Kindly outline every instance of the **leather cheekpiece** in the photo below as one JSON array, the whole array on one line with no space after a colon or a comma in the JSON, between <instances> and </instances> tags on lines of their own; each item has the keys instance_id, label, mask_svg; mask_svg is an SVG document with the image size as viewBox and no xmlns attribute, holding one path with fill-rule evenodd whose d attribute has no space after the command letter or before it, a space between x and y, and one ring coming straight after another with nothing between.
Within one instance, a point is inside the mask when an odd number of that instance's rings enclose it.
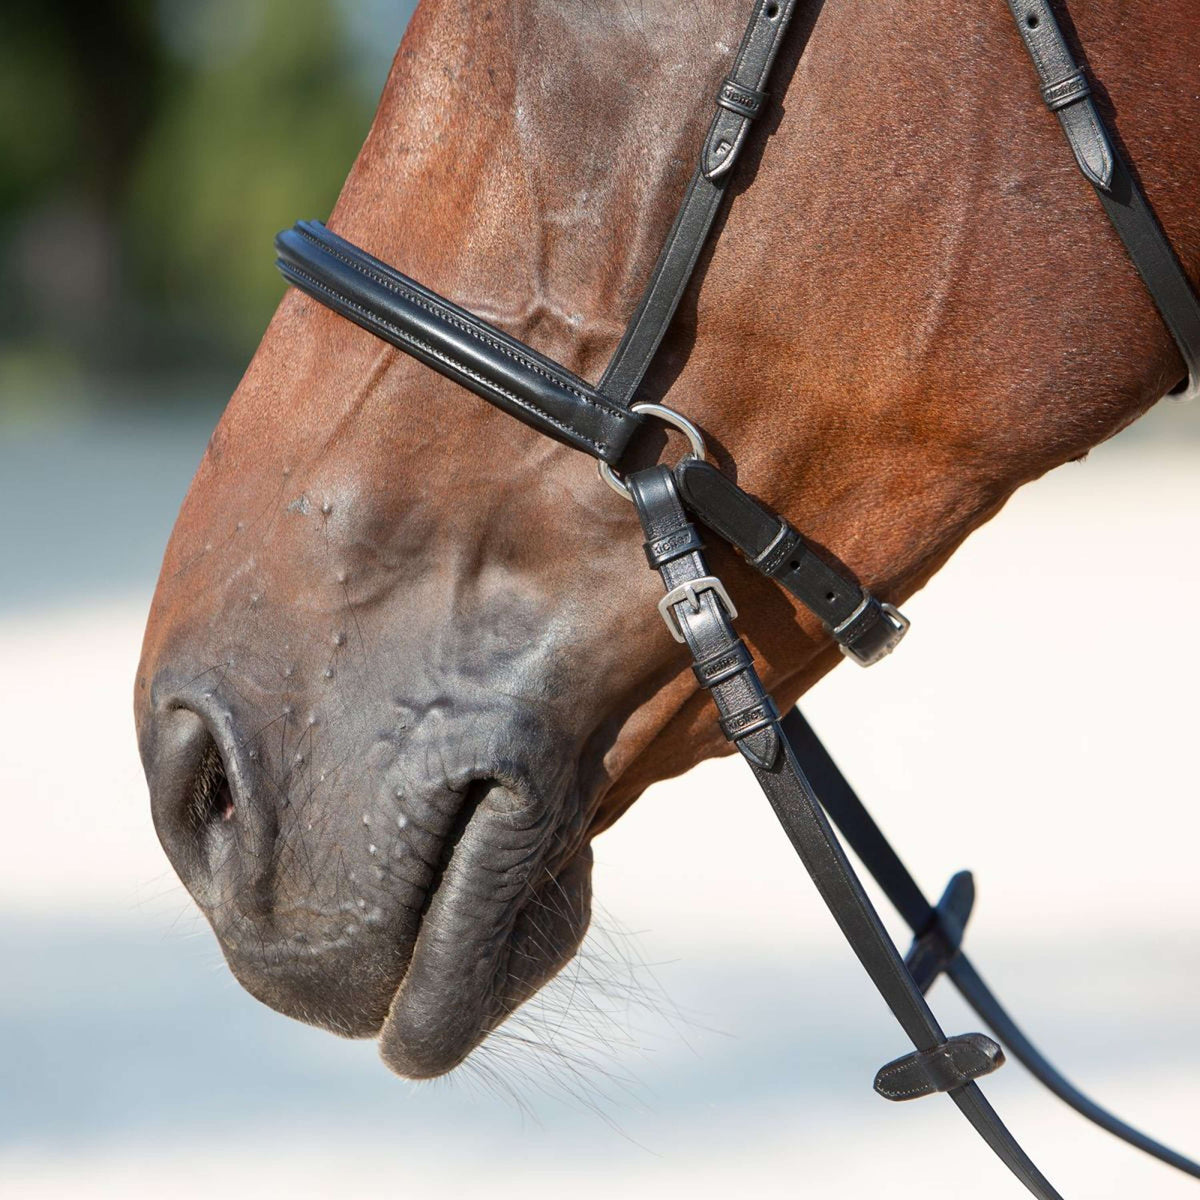
<instances>
[{"instance_id":1,"label":"leather cheekpiece","mask_svg":"<svg viewBox=\"0 0 1200 1200\"><path fill-rule=\"evenodd\" d=\"M715 590L696 588L693 602L685 597L673 605L674 618L691 652L700 685L709 689L719 711L722 731L750 762L770 769L779 755L778 712L754 670L749 653L732 626L729 613ZM626 482L642 523L647 547L682 537L681 530L692 529L669 467L655 467L630 474ZM653 561L669 594L689 583L706 580L715 583L698 546L682 554Z\"/></svg>"}]
</instances>

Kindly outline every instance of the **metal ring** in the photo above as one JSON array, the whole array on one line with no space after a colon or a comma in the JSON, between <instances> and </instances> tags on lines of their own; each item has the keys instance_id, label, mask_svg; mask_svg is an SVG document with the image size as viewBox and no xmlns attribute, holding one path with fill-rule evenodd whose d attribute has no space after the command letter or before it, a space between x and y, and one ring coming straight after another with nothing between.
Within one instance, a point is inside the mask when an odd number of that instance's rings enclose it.
<instances>
[{"instance_id":1,"label":"metal ring","mask_svg":"<svg viewBox=\"0 0 1200 1200\"><path fill-rule=\"evenodd\" d=\"M707 457L706 448L702 434L696 425L676 411L660 404L648 402L640 402L632 405L630 411L639 415L644 414L656 417L685 435L690 443L690 450L687 456L703 460ZM597 466L600 477L615 491L626 499L632 501L632 496L627 486L607 462L598 461Z\"/></svg>"}]
</instances>

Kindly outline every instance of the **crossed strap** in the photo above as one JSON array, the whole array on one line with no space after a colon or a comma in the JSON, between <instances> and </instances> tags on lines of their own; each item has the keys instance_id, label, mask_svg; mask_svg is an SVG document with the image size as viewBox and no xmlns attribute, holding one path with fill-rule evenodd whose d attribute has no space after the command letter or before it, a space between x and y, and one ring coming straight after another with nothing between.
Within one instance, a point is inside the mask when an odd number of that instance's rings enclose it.
<instances>
[{"instance_id":1,"label":"crossed strap","mask_svg":"<svg viewBox=\"0 0 1200 1200\"><path fill-rule=\"evenodd\" d=\"M916 1050L881 1067L873 1083L878 1094L896 1102L946 1092L984 1139L1035 1197L1059 1196L994 1112L974 1081L1003 1065L1004 1054L999 1043L981 1032L946 1037L923 995L944 973L1005 1045L1042 1083L1087 1119L1174 1167L1200 1179L1200 1166L1118 1119L1078 1090L1037 1050L976 971L961 945L974 900L974 883L968 871L954 875L936 907L929 902L797 707L781 718L731 620L737 613L721 581L709 572L699 533L689 520L675 479L688 471L682 464L674 476L661 466L633 474L627 482L644 530L646 557L665 583L664 617L690 649L697 681L713 695L723 733L742 753L839 927ZM913 944L904 958L888 936L829 823L833 821L914 933Z\"/></svg>"},{"instance_id":2,"label":"crossed strap","mask_svg":"<svg viewBox=\"0 0 1200 1200\"><path fill-rule=\"evenodd\" d=\"M1003 1063L1001 1048L982 1033L947 1039L865 893L800 766L780 724L779 715L730 619L706 564L669 468L656 467L630 475L628 482L644 531L647 557L660 574L669 595L679 595L672 612L693 657L693 670L718 707L722 729L746 759L797 853L851 947L914 1046L915 1052L880 1069L875 1088L895 1100L945 1091L1002 1160L1039 1200L1062 1200L1021 1148L973 1081Z\"/></svg>"}]
</instances>

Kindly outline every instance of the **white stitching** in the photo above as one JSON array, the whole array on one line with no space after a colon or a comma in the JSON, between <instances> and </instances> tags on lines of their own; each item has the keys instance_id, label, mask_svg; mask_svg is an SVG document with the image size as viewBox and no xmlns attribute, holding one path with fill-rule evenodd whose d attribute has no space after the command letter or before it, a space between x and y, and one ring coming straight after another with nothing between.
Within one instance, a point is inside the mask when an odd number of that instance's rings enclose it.
<instances>
[{"instance_id":1,"label":"white stitching","mask_svg":"<svg viewBox=\"0 0 1200 1200\"><path fill-rule=\"evenodd\" d=\"M586 403L599 408L622 421L630 415L626 412L610 406L571 385L564 379L501 343L487 336L482 330L466 323L452 313L433 304L425 298L383 275L363 262L351 258L325 243L303 228L296 228L297 232L323 252L339 260L356 272L461 330L469 336L489 346L554 383Z\"/></svg>"},{"instance_id":2,"label":"white stitching","mask_svg":"<svg viewBox=\"0 0 1200 1200\"><path fill-rule=\"evenodd\" d=\"M488 389L506 398L519 407L535 413L549 424L592 447L601 454L609 448L606 443L595 441L550 415L537 406L511 392L404 330L337 292L290 264L285 264L289 275L297 282L301 281L352 309L370 321L479 383Z\"/></svg>"}]
</instances>

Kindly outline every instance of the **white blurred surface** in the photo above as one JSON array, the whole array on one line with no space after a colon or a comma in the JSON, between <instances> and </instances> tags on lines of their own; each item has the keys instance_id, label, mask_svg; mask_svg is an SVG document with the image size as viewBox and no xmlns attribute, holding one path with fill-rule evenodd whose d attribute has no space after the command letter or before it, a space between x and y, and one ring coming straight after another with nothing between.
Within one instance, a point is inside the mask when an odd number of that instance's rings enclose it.
<instances>
[{"instance_id":1,"label":"white blurred surface","mask_svg":"<svg viewBox=\"0 0 1200 1200\"><path fill-rule=\"evenodd\" d=\"M149 578L148 574L53 608L26 600L0 611L3 838L0 858L0 1196L37 1197L449 1195L661 1196L1015 1197L1023 1193L946 1101L889 1106L869 1091L874 1069L907 1048L836 933L741 763L725 759L651 791L597 846L596 898L623 933L598 938L583 961L589 980L564 979L523 1028L599 1063L585 1083L565 1083L549 1055L517 1057L524 1108L468 1079L415 1087L387 1076L369 1044L344 1043L270 1013L237 988L155 842L134 741L129 701ZM962 866L974 869L980 896L967 941L977 964L1052 1059L1098 1099L1184 1151L1200 1154L1200 907L1194 691L1200 652L1190 609L1200 585L1200 441L1170 438L1170 412L1152 418L1169 435L1122 440L1024 490L906 609L915 626L901 652L870 673L843 666L809 697L805 709L929 893ZM1011 1064L985 1086L1002 1115L1066 1197L1196 1196L1198 1186L1085 1125ZM932 996L952 1033L979 1027L944 984ZM162 489L160 523L168 525L187 473L175 471ZM625 1012L630 980L646 994Z\"/></svg>"}]
</instances>

